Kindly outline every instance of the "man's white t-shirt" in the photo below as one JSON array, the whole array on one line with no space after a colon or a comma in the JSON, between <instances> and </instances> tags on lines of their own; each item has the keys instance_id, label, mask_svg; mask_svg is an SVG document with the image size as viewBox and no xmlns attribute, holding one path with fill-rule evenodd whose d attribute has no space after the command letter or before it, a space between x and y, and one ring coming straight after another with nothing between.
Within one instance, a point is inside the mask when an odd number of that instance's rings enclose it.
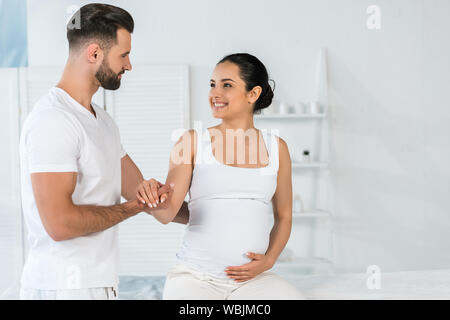
<instances>
[{"instance_id":1,"label":"man's white t-shirt","mask_svg":"<svg viewBox=\"0 0 450 320\"><path fill-rule=\"evenodd\" d=\"M61 88L54 87L38 101L26 120L21 133L20 146L22 203L25 221L28 232L29 253L24 266L21 282L22 287L45 290L79 289L83 288L110 287L118 285L118 233L117 226L98 232L64 241L54 241L47 233L43 226L34 198L31 181L31 173L44 172L77 172L76 186L72 198L74 205L88 205L109 206L121 203L121 158L126 154L120 142L119 130L111 117L101 108L92 103L96 117Z\"/></svg>"}]
</instances>

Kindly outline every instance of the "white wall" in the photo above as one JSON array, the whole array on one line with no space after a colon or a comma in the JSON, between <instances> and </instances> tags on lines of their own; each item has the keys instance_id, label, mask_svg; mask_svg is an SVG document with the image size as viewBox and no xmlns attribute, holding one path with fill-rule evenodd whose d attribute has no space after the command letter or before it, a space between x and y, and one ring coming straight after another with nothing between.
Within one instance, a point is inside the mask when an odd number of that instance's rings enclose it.
<instances>
[{"instance_id":1,"label":"white wall","mask_svg":"<svg viewBox=\"0 0 450 320\"><path fill-rule=\"evenodd\" d=\"M131 59L135 65L150 63L185 63L191 66L191 91L192 121L201 120L206 127L217 122L210 116L207 100L209 76L216 62L226 54L244 50L257 55L266 65L277 83L276 99L291 102L311 100L313 91L315 60L318 48L327 47L328 53L332 148L331 152L334 199L334 212L336 216L336 256L339 270L365 272L367 265L376 264L384 271L450 268L450 201L448 195L450 189L449 166L450 111L447 94L450 88L450 46L448 42L450 1L442 0L386 0L382 1L350 0L289 1L231 0L227 1L183 0L151 1L108 1L126 9L134 16L136 27L133 36ZM71 4L84 4L89 1L28 0L29 66L63 64L68 56L64 25L67 18L66 9ZM381 8L381 30L368 30L366 8L374 3Z\"/></svg>"},{"instance_id":2,"label":"white wall","mask_svg":"<svg viewBox=\"0 0 450 320\"><path fill-rule=\"evenodd\" d=\"M20 178L18 145L19 143L17 132L19 131L19 97L17 85L18 81L18 69L5 69L0 69L0 119L4 122L0 126L0 145L3 153L0 162L0 247L0 299L10 296L20 278L22 269L23 261L22 225L20 201L19 197L20 191Z\"/></svg>"}]
</instances>

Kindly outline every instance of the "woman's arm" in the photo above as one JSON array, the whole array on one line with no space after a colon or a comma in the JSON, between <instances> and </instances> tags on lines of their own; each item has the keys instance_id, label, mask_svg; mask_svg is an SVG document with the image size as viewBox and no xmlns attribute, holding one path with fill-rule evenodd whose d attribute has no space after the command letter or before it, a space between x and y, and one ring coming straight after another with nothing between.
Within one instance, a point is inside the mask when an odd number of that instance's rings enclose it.
<instances>
[{"instance_id":1,"label":"woman's arm","mask_svg":"<svg viewBox=\"0 0 450 320\"><path fill-rule=\"evenodd\" d=\"M279 138L279 169L277 181L277 187L272 201L274 214L274 225L270 234L270 242L266 254L272 266L273 266L287 243L290 236L292 224L292 186L291 163L288 147L285 141Z\"/></svg>"},{"instance_id":2,"label":"woman's arm","mask_svg":"<svg viewBox=\"0 0 450 320\"><path fill-rule=\"evenodd\" d=\"M279 168L277 180L277 187L272 202L274 214L274 224L270 234L270 240L268 248L265 254L260 254L251 252L246 254L252 261L244 265L229 267L225 270L229 277L239 282L246 281L267 270L272 268L287 243L290 236L292 223L292 187L291 164L291 160L286 142L279 137Z\"/></svg>"},{"instance_id":3,"label":"woman's arm","mask_svg":"<svg viewBox=\"0 0 450 320\"><path fill-rule=\"evenodd\" d=\"M159 221L164 224L172 222L182 206L187 193L190 187L191 182L196 145L195 141L196 137L194 130L189 130L177 141L172 150L170 157L169 169L165 185L173 185L173 193L169 200L162 207L158 206L154 209L150 209L151 214ZM146 199L149 191L141 184L138 189L138 196Z\"/></svg>"}]
</instances>

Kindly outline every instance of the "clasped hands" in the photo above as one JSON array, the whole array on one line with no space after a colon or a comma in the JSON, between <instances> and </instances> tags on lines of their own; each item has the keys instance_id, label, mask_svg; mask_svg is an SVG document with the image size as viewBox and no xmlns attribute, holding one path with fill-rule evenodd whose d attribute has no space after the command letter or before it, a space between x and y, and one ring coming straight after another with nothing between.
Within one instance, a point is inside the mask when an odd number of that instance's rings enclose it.
<instances>
[{"instance_id":1,"label":"clasped hands","mask_svg":"<svg viewBox=\"0 0 450 320\"><path fill-rule=\"evenodd\" d=\"M136 196L138 201L147 207L152 209L153 210L159 210L167 208L173 193L174 184L165 185L153 178L148 180L143 180L139 185L137 189L137 194ZM144 210L148 213L149 209Z\"/></svg>"}]
</instances>

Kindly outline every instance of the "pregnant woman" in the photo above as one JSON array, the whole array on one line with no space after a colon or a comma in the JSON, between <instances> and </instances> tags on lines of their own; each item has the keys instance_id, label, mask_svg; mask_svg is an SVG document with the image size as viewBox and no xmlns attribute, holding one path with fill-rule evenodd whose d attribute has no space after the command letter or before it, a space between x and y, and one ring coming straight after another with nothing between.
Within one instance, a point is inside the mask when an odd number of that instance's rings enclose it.
<instances>
[{"instance_id":1,"label":"pregnant woman","mask_svg":"<svg viewBox=\"0 0 450 320\"><path fill-rule=\"evenodd\" d=\"M173 193L167 208L153 213L154 217L162 223L169 223L177 214L188 191L189 221L181 248L177 254L178 263L168 272L162 299L303 299L302 294L291 284L274 273L269 272L289 239L292 220L292 198L291 161L286 143L276 135L255 129L253 115L271 104L273 92L269 84L266 67L255 57L244 52L224 57L215 67L210 82L209 104L214 117L222 120L219 125L203 130L189 130L178 140L172 151L166 184L173 186ZM138 198L150 205L154 203L151 191L145 181L139 188ZM270 215L274 217L272 226Z\"/></svg>"}]
</instances>

